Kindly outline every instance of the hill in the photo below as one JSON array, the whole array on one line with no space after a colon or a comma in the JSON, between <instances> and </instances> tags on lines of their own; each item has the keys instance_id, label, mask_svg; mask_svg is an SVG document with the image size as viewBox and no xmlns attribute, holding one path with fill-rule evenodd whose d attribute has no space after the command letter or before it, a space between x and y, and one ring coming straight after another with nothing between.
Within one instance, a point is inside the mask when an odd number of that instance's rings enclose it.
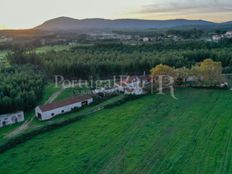
<instances>
[{"instance_id":1,"label":"hill","mask_svg":"<svg viewBox=\"0 0 232 174\"><path fill-rule=\"evenodd\" d=\"M0 155L0 169L1 173L15 174L20 173L56 173L77 173L81 174L86 173L90 174L103 173L131 173L135 174L148 173L168 173L172 174L179 173L186 173L190 174L195 173L232 173L231 156L232 150L231 146L232 128L231 91L216 90L182 89L177 92L178 101L167 95L157 95L147 96L124 104L113 108L105 109L69 126L63 127L39 136Z\"/></svg>"},{"instance_id":2,"label":"hill","mask_svg":"<svg viewBox=\"0 0 232 174\"><path fill-rule=\"evenodd\" d=\"M110 30L131 29L151 29L168 28L190 26L203 26L201 27L207 26L209 26L207 27L219 25L216 23L210 22L202 20L188 20L184 19L168 20L150 20L128 19L118 19L114 20L102 19L85 19L81 20L65 17L61 17L53 19L52 19L45 22L43 24L36 27L34 29L40 30L51 31L70 31L68 32L75 31L99 31Z\"/></svg>"}]
</instances>

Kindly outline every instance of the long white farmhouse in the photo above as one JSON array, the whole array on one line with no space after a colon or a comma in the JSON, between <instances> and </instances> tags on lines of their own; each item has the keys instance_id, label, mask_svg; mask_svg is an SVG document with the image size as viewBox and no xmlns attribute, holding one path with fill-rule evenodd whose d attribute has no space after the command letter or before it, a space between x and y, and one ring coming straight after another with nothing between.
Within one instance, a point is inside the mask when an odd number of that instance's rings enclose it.
<instances>
[{"instance_id":1,"label":"long white farmhouse","mask_svg":"<svg viewBox=\"0 0 232 174\"><path fill-rule=\"evenodd\" d=\"M5 127L3 126L14 124L19 122L23 122L24 120L24 112L22 111L18 111L20 112L6 114L2 115L0 115L0 127Z\"/></svg>"},{"instance_id":2,"label":"long white farmhouse","mask_svg":"<svg viewBox=\"0 0 232 174\"><path fill-rule=\"evenodd\" d=\"M88 105L93 102L93 100L92 96L86 95L84 96L76 96L65 100L52 103L36 107L35 110L36 117L40 120L47 120L52 118L58 115L63 114L82 107L85 105Z\"/></svg>"}]
</instances>

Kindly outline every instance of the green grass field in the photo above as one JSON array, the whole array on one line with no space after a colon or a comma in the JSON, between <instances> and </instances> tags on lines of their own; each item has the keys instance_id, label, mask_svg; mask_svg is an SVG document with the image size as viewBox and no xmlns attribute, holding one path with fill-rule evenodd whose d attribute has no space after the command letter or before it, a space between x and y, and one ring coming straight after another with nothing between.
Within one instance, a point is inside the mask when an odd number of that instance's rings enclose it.
<instances>
[{"instance_id":1,"label":"green grass field","mask_svg":"<svg viewBox=\"0 0 232 174\"><path fill-rule=\"evenodd\" d=\"M163 96L159 95L147 96L141 98L110 109L105 109L97 113L93 114L78 122L72 124L38 136L0 155L0 174L6 174L42 173L57 174L65 173L74 174L101 174L105 173L116 174L146 174L150 173L165 174L203 174L208 173L227 174L232 173L232 109L232 92L219 90L182 89L177 92L177 96L180 100L174 100L168 95Z\"/></svg>"},{"instance_id":2,"label":"green grass field","mask_svg":"<svg viewBox=\"0 0 232 174\"><path fill-rule=\"evenodd\" d=\"M58 51L67 50L71 47L68 45L55 45L53 46L44 46L36 48L36 53L45 53L49 51L53 51L51 50L55 51Z\"/></svg>"},{"instance_id":3,"label":"green grass field","mask_svg":"<svg viewBox=\"0 0 232 174\"><path fill-rule=\"evenodd\" d=\"M66 99L72 97L76 95L80 95L91 94L91 91L88 89L76 87L77 88L68 88L64 89L54 101L58 101Z\"/></svg>"}]
</instances>

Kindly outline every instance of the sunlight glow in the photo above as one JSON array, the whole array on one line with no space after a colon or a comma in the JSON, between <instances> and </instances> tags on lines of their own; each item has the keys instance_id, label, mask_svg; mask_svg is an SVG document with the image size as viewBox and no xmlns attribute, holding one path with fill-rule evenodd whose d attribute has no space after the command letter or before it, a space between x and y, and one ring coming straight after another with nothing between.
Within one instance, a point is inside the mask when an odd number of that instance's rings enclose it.
<instances>
[{"instance_id":1,"label":"sunlight glow","mask_svg":"<svg viewBox=\"0 0 232 174\"><path fill-rule=\"evenodd\" d=\"M156 19L174 19L178 18L197 19L201 19L215 21L219 22L232 20L232 0L214 0L216 1L208 0L203 1L197 0L193 1L185 0L146 0L140 1L142 0L99 0L95 1L91 0L39 0L41 1L33 0L0 0L0 24L7 26L10 28L30 28L38 25L49 19L64 16L80 19L87 18L105 18L109 19L122 18Z\"/></svg>"}]
</instances>

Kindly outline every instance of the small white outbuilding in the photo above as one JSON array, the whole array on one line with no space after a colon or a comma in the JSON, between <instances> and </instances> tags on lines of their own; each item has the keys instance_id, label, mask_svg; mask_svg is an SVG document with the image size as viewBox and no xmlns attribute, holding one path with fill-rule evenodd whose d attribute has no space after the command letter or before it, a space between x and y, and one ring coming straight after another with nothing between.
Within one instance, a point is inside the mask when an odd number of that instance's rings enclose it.
<instances>
[{"instance_id":1,"label":"small white outbuilding","mask_svg":"<svg viewBox=\"0 0 232 174\"><path fill-rule=\"evenodd\" d=\"M125 94L136 95L142 95L144 92L143 87L145 82L144 79L143 79L138 76L128 76L127 78L121 81L121 83L124 88L124 92Z\"/></svg>"},{"instance_id":2,"label":"small white outbuilding","mask_svg":"<svg viewBox=\"0 0 232 174\"><path fill-rule=\"evenodd\" d=\"M93 100L92 96L86 95L84 96L77 96L64 100L48 104L36 107L35 110L36 117L40 120L48 120L58 115L63 114L82 107L86 105L88 105L93 102Z\"/></svg>"},{"instance_id":3,"label":"small white outbuilding","mask_svg":"<svg viewBox=\"0 0 232 174\"><path fill-rule=\"evenodd\" d=\"M2 127L13 124L20 122L23 122L24 120L24 113L23 111L19 111L15 113L10 113L2 115L0 115L0 127Z\"/></svg>"}]
</instances>

